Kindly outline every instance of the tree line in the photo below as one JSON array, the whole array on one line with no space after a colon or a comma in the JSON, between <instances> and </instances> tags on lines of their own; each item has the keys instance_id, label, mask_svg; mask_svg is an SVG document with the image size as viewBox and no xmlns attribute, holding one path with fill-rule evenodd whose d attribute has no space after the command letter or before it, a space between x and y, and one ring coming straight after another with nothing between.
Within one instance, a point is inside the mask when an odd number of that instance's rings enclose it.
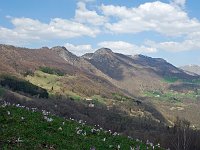
<instances>
[{"instance_id":1,"label":"tree line","mask_svg":"<svg viewBox=\"0 0 200 150\"><path fill-rule=\"evenodd\" d=\"M0 80L0 85L7 88L12 89L10 90L15 91L22 92L28 94L32 96L38 96L40 98L48 98L49 96L49 95L46 89L44 89L33 84L25 80L20 79L16 77L8 75L2 75Z\"/></svg>"}]
</instances>

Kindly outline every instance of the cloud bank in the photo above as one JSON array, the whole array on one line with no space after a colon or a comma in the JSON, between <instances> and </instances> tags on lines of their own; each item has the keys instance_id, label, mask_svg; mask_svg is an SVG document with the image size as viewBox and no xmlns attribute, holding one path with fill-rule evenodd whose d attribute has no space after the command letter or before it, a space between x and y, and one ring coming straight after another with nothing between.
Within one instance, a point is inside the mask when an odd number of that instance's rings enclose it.
<instances>
[{"instance_id":1,"label":"cloud bank","mask_svg":"<svg viewBox=\"0 0 200 150\"><path fill-rule=\"evenodd\" d=\"M13 26L12 28L0 26L0 43L22 45L26 43L46 41L62 40L66 40L74 38L87 37L96 39L96 46L94 49L90 44L84 45L75 45L65 42L66 47L75 51L81 55L83 51L90 52L99 47L107 47L112 49L117 52L129 54L145 52L151 53L163 50L166 51L188 51L200 48L200 22L198 19L190 17L185 9L186 0L172 0L168 3L160 2L162 1L149 2L142 4L137 7L132 7L113 5L107 5L103 4L89 9L87 6L89 2L95 3L95 0L79 0L77 3L77 7L73 18L53 18L47 22L42 22L39 20L21 17L22 18L8 17ZM167 41L160 41L157 39L148 39L148 41L140 45L134 43L129 43L122 39L107 41L99 41L98 36L100 35L111 36L119 35L126 36L127 34L131 35L148 32L156 33L164 37L169 37ZM170 39L178 39L176 40L168 40Z\"/></svg>"}]
</instances>

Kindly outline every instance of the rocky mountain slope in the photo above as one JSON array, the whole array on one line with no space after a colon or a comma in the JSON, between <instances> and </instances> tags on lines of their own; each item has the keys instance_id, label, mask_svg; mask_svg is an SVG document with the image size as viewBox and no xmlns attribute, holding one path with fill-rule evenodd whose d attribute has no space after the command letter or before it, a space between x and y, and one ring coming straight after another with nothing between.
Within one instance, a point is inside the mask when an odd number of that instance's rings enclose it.
<instances>
[{"instance_id":1,"label":"rocky mountain slope","mask_svg":"<svg viewBox=\"0 0 200 150\"><path fill-rule=\"evenodd\" d=\"M113 79L112 81L115 85L124 89L131 93L140 93L147 90L165 89L169 86L167 84L163 82L163 80L168 79L187 80L191 80L200 78L196 75L193 75L189 74L160 58L153 58L141 55L129 56L112 52L111 50L106 48L103 48L98 50L94 53L86 54L81 57L85 58L88 61L98 69L108 76Z\"/></svg>"},{"instance_id":2,"label":"rocky mountain slope","mask_svg":"<svg viewBox=\"0 0 200 150\"><path fill-rule=\"evenodd\" d=\"M12 73L17 75L24 74L28 71L33 71L33 72L42 66L50 67L59 69L63 71L69 75L78 75L82 76L87 77L87 80L91 79L97 81L108 84L107 89L120 89L132 95L140 96L144 91L155 90L165 90L169 88L169 84L163 80L176 81L191 81L198 80L199 76L195 74L188 73L176 67L171 64L160 58L153 58L141 55L129 56L121 54L115 53L111 50L107 48L102 48L93 53L83 55L82 57L79 57L70 52L64 47L59 46L51 48L44 47L39 49L32 49L22 48L6 45L0 45L0 64L1 66L0 73Z\"/></svg>"},{"instance_id":3,"label":"rocky mountain slope","mask_svg":"<svg viewBox=\"0 0 200 150\"><path fill-rule=\"evenodd\" d=\"M54 47L50 49L46 47L38 49L33 49L21 48L8 45L0 45L0 67L1 65L0 73L7 74L7 73L15 75L21 78L26 74L30 72L34 72L42 67L47 67L54 68L58 69L68 76L72 76L71 77L69 81L66 77L64 81L59 80L63 85L69 83L67 88L71 89L78 84L80 88L86 86L88 91L94 91L95 84L99 86L95 89L99 89L98 92L105 91L110 94L117 92L123 93L124 92L103 77L104 75L100 76L96 76L96 74L103 74L88 62L83 59L78 57L71 53L64 47ZM70 84L75 82L77 84ZM71 78L74 76L76 78ZM79 78L84 77L81 79Z\"/></svg>"},{"instance_id":4,"label":"rocky mountain slope","mask_svg":"<svg viewBox=\"0 0 200 150\"><path fill-rule=\"evenodd\" d=\"M55 112L58 112L70 115L76 110L77 118L86 117L91 117L97 123L101 123L106 124L109 119L108 127L111 124L118 130L128 133L134 131L136 127L142 127L141 131L136 131L132 134L140 137L145 127L145 132L141 137L146 140L147 131L149 137L154 129L159 130L159 126L163 127L167 130L167 125L172 127L177 115L190 121L193 128L200 128L199 120L200 108L199 110L200 88L200 76L196 74L185 71L174 66L163 59L159 58L152 58L147 56L139 55L131 56L115 53L111 50L107 48L102 48L93 53L86 54L80 57L73 54L64 47L58 46L51 48L45 47L38 49L32 49L16 47L8 45L0 45L0 83L6 80L2 78L1 74L8 76L16 76L14 83L22 83L36 87L46 90L49 95L49 99L38 99L42 103L44 108L48 107L50 99L55 105L51 106L57 108ZM0 98L10 100L15 100L22 99L21 103L26 104L29 99L31 103L38 103L37 95L32 96L28 93L26 93L18 87L18 91L14 91L8 86L2 86L7 84L13 87L14 84L7 80L6 84L1 84L0 89ZM79 109L73 104L77 101L77 105L84 103L84 109ZM10 97L6 96L5 91L14 92L14 97ZM67 104L62 106L61 100ZM122 115L119 120L116 115ZM111 113L111 110L115 112L116 116ZM58 105L63 109L57 109ZM66 108L70 105L70 110ZM105 116L110 118L106 120Z\"/></svg>"}]
</instances>

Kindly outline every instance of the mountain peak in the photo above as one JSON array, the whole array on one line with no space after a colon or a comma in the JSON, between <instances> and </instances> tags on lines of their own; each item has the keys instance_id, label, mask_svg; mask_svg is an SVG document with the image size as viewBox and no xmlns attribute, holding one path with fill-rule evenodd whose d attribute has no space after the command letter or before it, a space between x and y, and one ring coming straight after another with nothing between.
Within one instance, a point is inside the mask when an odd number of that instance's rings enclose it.
<instances>
[{"instance_id":1,"label":"mountain peak","mask_svg":"<svg viewBox=\"0 0 200 150\"><path fill-rule=\"evenodd\" d=\"M63 46L54 46L56 47L52 47L51 50L56 52L59 53L64 53L70 56L76 57L75 56L75 55L69 51Z\"/></svg>"},{"instance_id":2,"label":"mountain peak","mask_svg":"<svg viewBox=\"0 0 200 150\"><path fill-rule=\"evenodd\" d=\"M54 46L56 47L52 47L51 49L56 51L61 50L69 51L63 46Z\"/></svg>"},{"instance_id":3,"label":"mountain peak","mask_svg":"<svg viewBox=\"0 0 200 150\"><path fill-rule=\"evenodd\" d=\"M111 49L107 48L102 48L98 49L95 53L96 54L112 54L113 53Z\"/></svg>"},{"instance_id":4,"label":"mountain peak","mask_svg":"<svg viewBox=\"0 0 200 150\"><path fill-rule=\"evenodd\" d=\"M51 50L55 51L58 55L68 62L71 63L75 61L79 60L79 57L78 57L69 51L63 46L54 46L56 47L52 47Z\"/></svg>"}]
</instances>

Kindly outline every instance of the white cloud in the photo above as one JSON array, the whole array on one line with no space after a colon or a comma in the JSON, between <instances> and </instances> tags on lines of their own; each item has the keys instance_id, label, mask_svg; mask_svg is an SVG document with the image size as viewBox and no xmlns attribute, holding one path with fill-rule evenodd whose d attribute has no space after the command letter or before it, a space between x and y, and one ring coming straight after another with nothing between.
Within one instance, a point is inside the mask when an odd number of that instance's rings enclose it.
<instances>
[{"instance_id":1,"label":"white cloud","mask_svg":"<svg viewBox=\"0 0 200 150\"><path fill-rule=\"evenodd\" d=\"M76 1L83 2L93 2L97 0L78 0Z\"/></svg>"},{"instance_id":2,"label":"white cloud","mask_svg":"<svg viewBox=\"0 0 200 150\"><path fill-rule=\"evenodd\" d=\"M193 18L192 19L188 17L187 13L183 10L176 7L171 4L164 3L159 1L148 3L143 4L138 7L136 7L128 8L124 6L104 5L101 6L102 11L104 15L111 18L111 22L106 24L105 26L106 28L114 33L134 33L146 31L153 31L169 36L178 36L190 34L192 32L199 31L200 29L200 23L197 19ZM112 20L113 16L116 19Z\"/></svg>"},{"instance_id":3,"label":"white cloud","mask_svg":"<svg viewBox=\"0 0 200 150\"><path fill-rule=\"evenodd\" d=\"M11 44L23 41L25 42L35 40L44 40L61 39L65 39L83 36L87 36L94 37L100 32L97 28L92 28L80 23L73 21L65 19L57 18L52 19L49 23L45 23L38 21L40 20L35 20L28 18L12 18L11 21L14 27L14 28L10 29L8 28L0 27L0 42L9 43Z\"/></svg>"},{"instance_id":4,"label":"white cloud","mask_svg":"<svg viewBox=\"0 0 200 150\"><path fill-rule=\"evenodd\" d=\"M190 39L200 39L200 31L196 31L198 32L194 32L190 34L189 34L187 38Z\"/></svg>"},{"instance_id":5,"label":"white cloud","mask_svg":"<svg viewBox=\"0 0 200 150\"><path fill-rule=\"evenodd\" d=\"M13 28L0 27L0 43L23 45L27 43L46 41L60 40L84 36L95 37L100 33L106 34L105 30L115 34L133 34L146 31L158 32L164 36L176 36L179 42L171 40L164 42L156 42L152 41L148 42L143 45L137 45L122 41L105 41L97 44L100 47L107 47L112 49L113 51L126 54L132 54L144 52L155 52L158 50L175 51L188 51L200 48L200 21L195 18L190 18L184 8L186 0L169 0L169 3L165 3L158 1L144 3L137 7L132 7L108 5L102 4L97 12L96 7L92 10L86 7L88 2L92 2L96 0L77 0L77 6L74 17L70 19L54 18L45 23L40 21L29 18L14 18L8 15L7 17L13 25ZM94 48L90 45L75 45L67 43L65 46L70 50L78 55L81 55L87 52L93 52ZM184 38L181 42L179 37ZM105 35L112 36L110 33Z\"/></svg>"},{"instance_id":6,"label":"white cloud","mask_svg":"<svg viewBox=\"0 0 200 150\"><path fill-rule=\"evenodd\" d=\"M175 52L187 51L194 50L199 50L200 48L200 40L199 38L197 39L187 39L183 41L179 42L172 41L164 42L159 42L161 43L151 41L147 42L146 45L156 48L156 49L168 51Z\"/></svg>"},{"instance_id":7,"label":"white cloud","mask_svg":"<svg viewBox=\"0 0 200 150\"><path fill-rule=\"evenodd\" d=\"M181 7L184 7L186 2L186 0L172 0L172 2L171 3Z\"/></svg>"},{"instance_id":8,"label":"white cloud","mask_svg":"<svg viewBox=\"0 0 200 150\"><path fill-rule=\"evenodd\" d=\"M64 46L71 52L79 56L80 56L86 53L92 53L99 48L106 47L104 48L109 48L113 51L117 53L120 53L128 55L132 55L144 52L147 53L152 53L157 51L157 49L155 48L144 46L137 46L137 45L122 41L104 41L97 44L98 48L91 47L93 46L89 44L83 45L75 45L70 43L66 43Z\"/></svg>"},{"instance_id":9,"label":"white cloud","mask_svg":"<svg viewBox=\"0 0 200 150\"><path fill-rule=\"evenodd\" d=\"M79 56L84 55L82 54L94 52L94 50L91 45L87 44L89 45L75 45L68 43L67 42L64 46L71 52Z\"/></svg>"},{"instance_id":10,"label":"white cloud","mask_svg":"<svg viewBox=\"0 0 200 150\"><path fill-rule=\"evenodd\" d=\"M17 32L10 29L5 28L1 27L0 28L0 42L6 44L20 45L24 45L27 44L27 39L31 41L32 40L40 40L36 37L31 37L24 34L21 34Z\"/></svg>"},{"instance_id":11,"label":"white cloud","mask_svg":"<svg viewBox=\"0 0 200 150\"><path fill-rule=\"evenodd\" d=\"M133 54L145 52L148 53L156 52L158 50L155 48L143 46L137 46L137 45L122 41L103 41L105 42L98 43L99 48L100 47L104 47L112 49L114 52L121 53L129 55L133 55Z\"/></svg>"},{"instance_id":12,"label":"white cloud","mask_svg":"<svg viewBox=\"0 0 200 150\"><path fill-rule=\"evenodd\" d=\"M123 6L106 5L102 4L101 9L104 16L100 15L95 11L91 11L86 8L85 3L79 3L76 12L76 19L82 23L88 23L94 25L102 25L108 30L114 33L118 33L125 34L135 33L147 31L154 31L162 34L166 36L181 36L186 39L180 42L170 41L157 43L155 42L150 42L141 46L121 41L107 41L99 43L98 46L103 47L107 47L112 49L117 52L122 53L128 54L146 52L156 52L157 50L176 51L184 51L196 49L200 47L199 44L200 33L196 31L200 30L200 21L194 18L190 18L187 13L183 9L187 0L172 0L169 4L158 1L141 4L139 7L134 7L130 8Z\"/></svg>"},{"instance_id":13,"label":"white cloud","mask_svg":"<svg viewBox=\"0 0 200 150\"><path fill-rule=\"evenodd\" d=\"M82 2L79 2L77 5L78 9L77 7L75 15L75 20L82 23L88 23L92 25L103 25L106 21L107 20L106 17L98 15L96 11L91 11L86 8L86 4Z\"/></svg>"},{"instance_id":14,"label":"white cloud","mask_svg":"<svg viewBox=\"0 0 200 150\"><path fill-rule=\"evenodd\" d=\"M109 48L113 51L117 53L120 53L128 55L132 55L140 53L153 53L157 51L157 49L155 48L144 46L137 46L137 45L122 41L104 41L97 44L98 48L91 47L93 46L89 44L81 45L75 45L70 43L66 43L64 46L71 52L77 55L78 56L80 56L86 53L92 53L99 48L100 48L104 47Z\"/></svg>"}]
</instances>

